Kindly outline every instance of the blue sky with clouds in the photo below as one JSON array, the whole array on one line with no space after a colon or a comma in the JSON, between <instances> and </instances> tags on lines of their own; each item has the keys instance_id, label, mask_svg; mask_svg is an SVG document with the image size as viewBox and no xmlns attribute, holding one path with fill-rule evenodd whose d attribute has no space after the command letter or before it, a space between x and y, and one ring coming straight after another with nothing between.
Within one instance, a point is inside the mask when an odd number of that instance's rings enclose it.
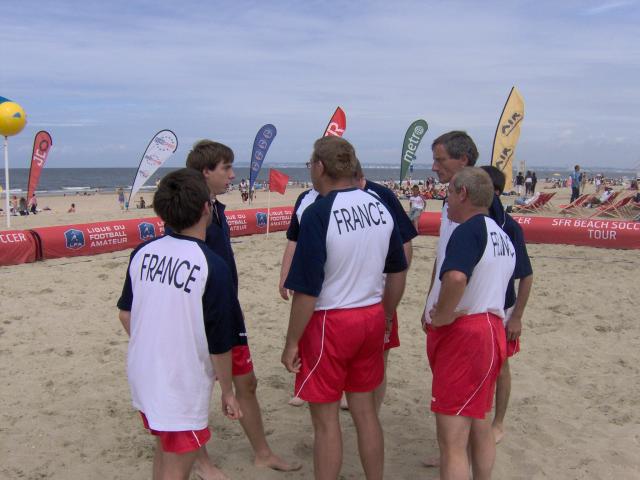
<instances>
[{"instance_id":1,"label":"blue sky with clouds","mask_svg":"<svg viewBox=\"0 0 640 480\"><path fill-rule=\"evenodd\" d=\"M175 130L181 146L166 166L181 166L192 142L205 137L222 141L235 149L237 162L248 163L255 132L265 123L275 123L279 133L267 157L267 163L304 163L337 104L347 113L347 138L353 142L363 163L399 163L403 134L414 119L425 118L430 129L418 153L418 164L430 165L430 142L439 134L452 129L466 129L478 143L482 163L488 163L496 124L511 86L516 85L525 99L526 113L516 157L531 165L635 167L640 161L640 1L594 0L482 2L470 1L270 1L84 1L36 2L25 0L3 4L0 34L0 94L23 105L30 121L25 131L10 140L12 167L28 167L33 136L40 128L51 132L55 145L47 166L136 166L151 136L163 127Z\"/></svg>"}]
</instances>

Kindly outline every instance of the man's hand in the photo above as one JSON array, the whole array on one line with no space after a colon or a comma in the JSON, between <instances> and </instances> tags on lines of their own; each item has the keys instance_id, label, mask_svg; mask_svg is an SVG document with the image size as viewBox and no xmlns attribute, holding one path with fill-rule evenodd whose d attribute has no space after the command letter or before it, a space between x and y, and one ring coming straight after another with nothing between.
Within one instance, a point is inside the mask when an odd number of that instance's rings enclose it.
<instances>
[{"instance_id":1,"label":"man's hand","mask_svg":"<svg viewBox=\"0 0 640 480\"><path fill-rule=\"evenodd\" d=\"M228 392L223 392L221 397L222 411L225 416L230 419L235 420L241 419L243 415L238 402L232 390Z\"/></svg>"},{"instance_id":2,"label":"man's hand","mask_svg":"<svg viewBox=\"0 0 640 480\"><path fill-rule=\"evenodd\" d=\"M281 362L289 372L294 373L298 373L300 370L301 362L298 353L298 345L290 345L286 344L283 350L281 358Z\"/></svg>"},{"instance_id":3,"label":"man's hand","mask_svg":"<svg viewBox=\"0 0 640 480\"><path fill-rule=\"evenodd\" d=\"M386 314L385 312L385 342L389 341L393 325L393 320L394 314Z\"/></svg>"},{"instance_id":4,"label":"man's hand","mask_svg":"<svg viewBox=\"0 0 640 480\"><path fill-rule=\"evenodd\" d=\"M515 317L512 315L509 320L507 324L507 340L511 341L515 341L520 337L522 328L522 321L521 317Z\"/></svg>"},{"instance_id":5,"label":"man's hand","mask_svg":"<svg viewBox=\"0 0 640 480\"><path fill-rule=\"evenodd\" d=\"M284 286L284 281L282 281L279 285L279 291L280 295L283 299L288 301L290 296L294 293L290 290L286 289Z\"/></svg>"}]
</instances>

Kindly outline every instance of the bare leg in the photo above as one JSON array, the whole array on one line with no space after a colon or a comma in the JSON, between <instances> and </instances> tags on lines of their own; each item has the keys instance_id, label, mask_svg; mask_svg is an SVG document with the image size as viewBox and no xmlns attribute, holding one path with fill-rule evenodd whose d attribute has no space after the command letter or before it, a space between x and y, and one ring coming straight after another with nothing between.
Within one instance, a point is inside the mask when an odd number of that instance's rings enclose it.
<instances>
[{"instance_id":1,"label":"bare leg","mask_svg":"<svg viewBox=\"0 0 640 480\"><path fill-rule=\"evenodd\" d=\"M158 440L158 446L160 450L161 460L159 475L156 480L188 480L198 451L194 451L181 454L162 452Z\"/></svg>"},{"instance_id":2,"label":"bare leg","mask_svg":"<svg viewBox=\"0 0 640 480\"><path fill-rule=\"evenodd\" d=\"M379 421L373 392L364 392L360 393L348 392L347 397L350 411L356 427L358 440L358 448L362 464L365 474L366 480L382 480L384 467L384 441L382 429Z\"/></svg>"},{"instance_id":3,"label":"bare leg","mask_svg":"<svg viewBox=\"0 0 640 480\"><path fill-rule=\"evenodd\" d=\"M492 469L495 461L496 449L491 423L489 419L472 419L470 438L472 467L474 480L490 480Z\"/></svg>"},{"instance_id":4,"label":"bare leg","mask_svg":"<svg viewBox=\"0 0 640 480\"><path fill-rule=\"evenodd\" d=\"M205 444L197 452L194 467L194 473L203 480L230 480L212 461L209 456Z\"/></svg>"},{"instance_id":5,"label":"bare leg","mask_svg":"<svg viewBox=\"0 0 640 480\"><path fill-rule=\"evenodd\" d=\"M267 467L277 470L286 471L294 471L301 468L301 464L297 463L289 463L274 453L268 445L264 430L260 409L256 394L257 380L253 372L247 374L233 377L233 381L236 391L236 396L244 416L239 420L250 442L255 454L255 458L254 462L256 466Z\"/></svg>"},{"instance_id":6,"label":"bare leg","mask_svg":"<svg viewBox=\"0 0 640 480\"><path fill-rule=\"evenodd\" d=\"M342 442L340 425L339 420L339 402L331 403L309 403L310 410L314 429L314 472L316 480L337 480L340 471L342 462Z\"/></svg>"},{"instance_id":7,"label":"bare leg","mask_svg":"<svg viewBox=\"0 0 640 480\"><path fill-rule=\"evenodd\" d=\"M387 381L387 377L386 373L389 353L390 350L384 350L384 375L382 383L374 390L374 396L376 408L376 412L379 414L382 405L385 397L386 391Z\"/></svg>"},{"instance_id":8,"label":"bare leg","mask_svg":"<svg viewBox=\"0 0 640 480\"><path fill-rule=\"evenodd\" d=\"M511 387L511 377L508 359L505 359L500 372L496 385L495 408L495 414L492 427L496 445L504 438L504 428L503 424L509 402Z\"/></svg>"},{"instance_id":9,"label":"bare leg","mask_svg":"<svg viewBox=\"0 0 640 480\"><path fill-rule=\"evenodd\" d=\"M469 441L472 419L467 417L453 416L436 413L436 418L437 434L440 451L440 461L441 465L440 476L441 480L469 480L469 462L467 452L467 446Z\"/></svg>"},{"instance_id":10,"label":"bare leg","mask_svg":"<svg viewBox=\"0 0 640 480\"><path fill-rule=\"evenodd\" d=\"M160 480L162 472L162 448L161 444L160 439L156 437L156 446L154 455L153 468L153 480Z\"/></svg>"}]
</instances>

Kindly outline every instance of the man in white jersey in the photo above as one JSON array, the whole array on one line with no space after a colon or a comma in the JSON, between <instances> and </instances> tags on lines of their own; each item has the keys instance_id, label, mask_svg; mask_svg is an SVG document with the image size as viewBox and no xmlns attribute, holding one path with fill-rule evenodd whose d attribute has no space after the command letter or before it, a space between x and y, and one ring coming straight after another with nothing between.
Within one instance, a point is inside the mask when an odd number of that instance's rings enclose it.
<instances>
[{"instance_id":1,"label":"man in white jersey","mask_svg":"<svg viewBox=\"0 0 640 480\"><path fill-rule=\"evenodd\" d=\"M468 167L456 173L449 183L448 194L448 217L459 225L450 236L438 273L438 282L431 291L436 300L424 311L423 326L427 334L427 356L433 373L431 409L436 415L437 436L440 450L441 478L445 480L467 480L469 476L469 448L474 479L490 479L495 457L495 445L491 421L485 414L491 411L495 383L506 355L506 340L503 327L505 296L515 268L515 250L508 236L487 214L493 199L493 185L487 173L478 168Z\"/></svg>"},{"instance_id":2,"label":"man in white jersey","mask_svg":"<svg viewBox=\"0 0 640 480\"><path fill-rule=\"evenodd\" d=\"M382 432L377 414L373 391L383 380L383 350L385 331L385 315L393 314L402 294L407 266L400 234L389 210L379 198L352 185L357 161L353 147L344 139L337 137L325 137L316 141L311 161L311 178L320 196L303 214L296 249L284 287L294 292L286 342L281 361L289 371L296 373L296 395L309 403L315 433L314 452L314 471L317 479L338 479L342 461L342 444L339 420L339 401L344 390L356 426L360 456L367 479L381 479L383 475L384 453ZM386 285L383 280L383 273L387 273Z\"/></svg>"},{"instance_id":3,"label":"man in white jersey","mask_svg":"<svg viewBox=\"0 0 640 480\"><path fill-rule=\"evenodd\" d=\"M465 131L452 131L441 135L432 142L433 163L432 169L437 175L440 183L447 184L455 174L467 166L474 166L478 158L478 151L474 142ZM432 293L434 286L440 283L438 272L444 258L445 250L451 234L458 224L448 218L447 211L448 206L446 198L443 203L436 256L434 260L427 304L427 311L435 302L437 295ZM439 465L439 456L429 457L424 460L424 465L430 467Z\"/></svg>"},{"instance_id":4,"label":"man in white jersey","mask_svg":"<svg viewBox=\"0 0 640 480\"><path fill-rule=\"evenodd\" d=\"M207 226L211 223L212 211L208 189L202 174L193 170L183 169L167 174L160 183L153 202L155 211L174 232L142 244L132 252L123 291L118 303L119 317L130 338L127 360L127 371L134 407L140 411L144 425L157 439L153 470L153 479L187 479L198 453L202 451L210 437L208 422L209 403L216 376L221 385L223 414L237 420L242 415L233 391L231 376L232 364L231 350L236 333L231 312L237 302L229 269L223 260L209 249L204 242Z\"/></svg>"}]
</instances>

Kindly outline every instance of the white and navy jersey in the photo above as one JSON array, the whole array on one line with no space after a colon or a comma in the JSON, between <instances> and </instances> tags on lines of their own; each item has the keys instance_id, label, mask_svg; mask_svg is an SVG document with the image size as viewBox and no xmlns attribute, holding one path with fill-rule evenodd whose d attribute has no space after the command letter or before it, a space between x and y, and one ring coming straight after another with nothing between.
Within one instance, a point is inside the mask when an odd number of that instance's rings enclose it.
<instances>
[{"instance_id":1,"label":"white and navy jersey","mask_svg":"<svg viewBox=\"0 0 640 480\"><path fill-rule=\"evenodd\" d=\"M300 234L289 274L284 285L287 289L317 297L316 310L322 310L368 306L381 302L384 286L383 273L403 272L407 267L403 249L403 243L393 217L389 210L379 198L368 192L355 188L330 192L326 197L320 197L305 210L300 227Z\"/></svg>"},{"instance_id":2,"label":"white and navy jersey","mask_svg":"<svg viewBox=\"0 0 640 480\"><path fill-rule=\"evenodd\" d=\"M128 375L134 408L145 413L151 428L160 431L198 430L207 427L210 397L215 375L209 354L221 354L229 351L234 343L233 317L235 294L231 273L224 261L199 240L173 233L142 244L132 252L123 291L118 303L118 308L131 312L130 337L127 362Z\"/></svg>"},{"instance_id":3,"label":"white and navy jersey","mask_svg":"<svg viewBox=\"0 0 640 480\"><path fill-rule=\"evenodd\" d=\"M460 316L488 312L504 318L505 295L515 267L515 249L508 236L490 217L479 214L459 225L452 233L446 247L445 256L438 272L438 282L432 290L436 300L440 294L442 278L447 271L459 271L467 276L467 285L463 295L455 310ZM431 324L429 314L430 307L425 313L426 321Z\"/></svg>"},{"instance_id":4,"label":"white and navy jersey","mask_svg":"<svg viewBox=\"0 0 640 480\"><path fill-rule=\"evenodd\" d=\"M516 263L513 277L507 290L505 301L505 311L514 306L517 298L515 288L515 279L521 279L533 274L531 263L527 250L523 232L520 226L510 215L505 212L499 197L494 195L493 203L489 210L489 215L503 230L508 236L514 246L516 254Z\"/></svg>"},{"instance_id":5,"label":"white and navy jersey","mask_svg":"<svg viewBox=\"0 0 640 480\"><path fill-rule=\"evenodd\" d=\"M366 180L365 190L372 192L382 199L391 212L398 227L403 243L410 241L418 235L418 234L413 223L408 216L394 192L388 188L375 182Z\"/></svg>"},{"instance_id":6,"label":"white and navy jersey","mask_svg":"<svg viewBox=\"0 0 640 480\"><path fill-rule=\"evenodd\" d=\"M293 213L286 234L287 239L291 241L297 242L300 230L300 223L304 212L307 207L315 202L315 201L319 196L319 192L314 189L310 189L301 193L298 197L295 203Z\"/></svg>"},{"instance_id":7,"label":"white and navy jersey","mask_svg":"<svg viewBox=\"0 0 640 480\"><path fill-rule=\"evenodd\" d=\"M453 221L448 218L448 203L444 200L441 215L441 222L439 232L439 238L437 246L435 267L436 269L432 288L428 295L424 315L424 319L427 323L431 323L428 313L437 301L440 289L440 270L445 257L447 244L452 234L459 224Z\"/></svg>"}]
</instances>

